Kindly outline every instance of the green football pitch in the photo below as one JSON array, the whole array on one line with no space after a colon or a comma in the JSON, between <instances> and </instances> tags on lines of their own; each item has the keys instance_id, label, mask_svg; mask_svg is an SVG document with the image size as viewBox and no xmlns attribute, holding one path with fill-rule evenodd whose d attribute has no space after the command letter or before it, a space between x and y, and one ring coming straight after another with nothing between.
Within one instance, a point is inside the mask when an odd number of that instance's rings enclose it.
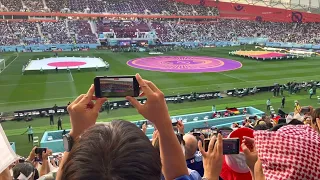
<instances>
[{"instance_id":1,"label":"green football pitch","mask_svg":"<svg viewBox=\"0 0 320 180\"><path fill-rule=\"evenodd\" d=\"M94 50L87 52L60 52L58 56L91 56L100 57L110 64L110 70L106 70L79 72L75 71L54 73L35 73L23 75L21 71L22 65L27 63L31 59L50 57L54 56L52 52L38 53L2 53L0 57L5 59L7 67L0 75L0 112L11 112L18 110L47 107L51 107L55 104L60 105L65 105L70 101L80 94L85 93L89 87L93 82L93 78L98 75L132 75L138 72L144 78L153 81L166 95L170 95L179 93L202 92L248 87L273 85L273 83L285 83L289 81L296 81L319 80L320 76L318 72L320 61L320 57L314 57L297 60L259 61L233 56L229 56L228 52L238 49L243 49L246 47L228 47L224 48L214 48L198 50L192 50L168 52L163 55L181 56L180 55L220 57L239 61L243 64L242 68L232 71L213 73L200 73L196 74L178 73L171 73L148 71L137 69L127 66L126 62L131 59L151 56L147 53L113 53L109 51L98 51ZM272 98L272 93L261 93L256 95L242 98L233 98L229 97L217 100L210 100L184 103L180 104L169 104L170 115L175 115L199 112L210 111L213 104L217 105L218 109L223 109L228 106L231 107L252 106L264 110L267 97L270 98L273 104L277 109L280 105L281 98ZM26 135L21 135L26 129L27 125L32 125L37 136L41 137L44 131L56 129L56 126L48 126L49 122L48 118L39 118L29 122L9 122L1 123L10 141L16 142L17 152L22 155L27 155L31 148L31 144L28 144ZM110 114L102 113L99 118L99 121L108 121L114 119L136 120L143 119L131 108L127 109L120 109L110 112ZM317 106L317 100L308 100L306 91L296 95L290 95L286 94L288 103L287 111L292 111L293 101L298 100L303 104ZM69 128L68 117L65 115L63 123L64 128Z\"/></svg>"}]
</instances>

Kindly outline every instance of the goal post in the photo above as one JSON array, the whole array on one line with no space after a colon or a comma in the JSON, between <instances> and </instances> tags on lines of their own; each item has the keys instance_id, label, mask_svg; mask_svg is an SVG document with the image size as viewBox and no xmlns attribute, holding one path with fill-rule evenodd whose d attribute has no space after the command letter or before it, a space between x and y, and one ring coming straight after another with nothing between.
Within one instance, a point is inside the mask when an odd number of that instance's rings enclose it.
<instances>
[{"instance_id":1,"label":"goal post","mask_svg":"<svg viewBox=\"0 0 320 180\"><path fill-rule=\"evenodd\" d=\"M5 59L0 59L0 74L5 68L6 64L5 63Z\"/></svg>"}]
</instances>

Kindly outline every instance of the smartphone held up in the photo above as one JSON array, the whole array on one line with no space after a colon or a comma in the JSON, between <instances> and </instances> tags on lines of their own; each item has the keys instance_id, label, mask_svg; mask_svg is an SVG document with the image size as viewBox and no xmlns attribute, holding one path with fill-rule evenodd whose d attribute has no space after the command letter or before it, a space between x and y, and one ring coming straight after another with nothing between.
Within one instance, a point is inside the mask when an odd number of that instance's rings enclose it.
<instances>
[{"instance_id":1,"label":"smartphone held up","mask_svg":"<svg viewBox=\"0 0 320 180\"><path fill-rule=\"evenodd\" d=\"M233 154L239 154L240 150L240 139L238 138L223 138L223 153L224 155ZM208 151L209 143L210 143L210 139L205 139L204 142L204 147L205 151Z\"/></svg>"},{"instance_id":2,"label":"smartphone held up","mask_svg":"<svg viewBox=\"0 0 320 180\"><path fill-rule=\"evenodd\" d=\"M104 97L109 97L107 98L114 97L125 97L127 96L138 97L140 93L140 88L135 76L99 76L94 79L95 91L95 96L99 98Z\"/></svg>"}]
</instances>

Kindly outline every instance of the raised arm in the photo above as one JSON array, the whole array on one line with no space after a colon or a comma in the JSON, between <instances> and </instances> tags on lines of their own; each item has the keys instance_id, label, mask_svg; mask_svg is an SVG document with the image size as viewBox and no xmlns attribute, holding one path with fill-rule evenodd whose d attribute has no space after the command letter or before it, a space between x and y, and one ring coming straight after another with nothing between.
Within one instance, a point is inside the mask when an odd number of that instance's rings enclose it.
<instances>
[{"instance_id":1,"label":"raised arm","mask_svg":"<svg viewBox=\"0 0 320 180\"><path fill-rule=\"evenodd\" d=\"M154 123L159 133L160 145L160 154L162 162L164 177L169 180L185 175L188 175L188 172L185 159L182 150L174 132L172 126L172 124L166 103L164 98L164 94L151 82L143 79L137 73L136 77L141 89L143 93L147 98L147 102L144 104L140 104L135 98L131 97L126 97L129 102L133 105L142 116L150 121Z\"/></svg>"},{"instance_id":2,"label":"raised arm","mask_svg":"<svg viewBox=\"0 0 320 180\"><path fill-rule=\"evenodd\" d=\"M46 152L42 152L42 165L40 169L40 176L42 176L48 174L50 171L49 164L50 162L48 160L48 156L52 154L52 150L47 149Z\"/></svg>"},{"instance_id":3,"label":"raised arm","mask_svg":"<svg viewBox=\"0 0 320 180\"><path fill-rule=\"evenodd\" d=\"M73 139L75 144L76 143L79 137L84 131L92 126L96 123L97 118L99 114L99 111L103 104L106 100L106 98L96 98L94 95L94 85L91 85L91 86L87 93L81 95L74 100L67 108L68 111L70 116L71 128L70 135ZM67 159L69 154L68 152L64 152L64 155L59 165L59 168L56 179L59 180L61 179L62 172L61 171L63 165Z\"/></svg>"},{"instance_id":4,"label":"raised arm","mask_svg":"<svg viewBox=\"0 0 320 180\"><path fill-rule=\"evenodd\" d=\"M12 175L11 177L9 167L7 168L2 172L0 174L0 180L11 180L12 179Z\"/></svg>"}]
</instances>

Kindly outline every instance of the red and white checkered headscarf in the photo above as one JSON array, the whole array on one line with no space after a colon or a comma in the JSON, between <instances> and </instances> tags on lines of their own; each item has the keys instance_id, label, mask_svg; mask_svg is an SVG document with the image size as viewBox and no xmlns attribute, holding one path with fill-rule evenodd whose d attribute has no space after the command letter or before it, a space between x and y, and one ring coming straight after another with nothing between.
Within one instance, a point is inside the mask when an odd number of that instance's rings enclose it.
<instances>
[{"instance_id":1,"label":"red and white checkered headscarf","mask_svg":"<svg viewBox=\"0 0 320 180\"><path fill-rule=\"evenodd\" d=\"M288 125L281 128L277 131L256 131L254 134L255 143L258 151L258 156L262 163L263 172L265 176L266 180L320 180L320 134L318 133L309 126L305 125Z\"/></svg>"}]
</instances>

